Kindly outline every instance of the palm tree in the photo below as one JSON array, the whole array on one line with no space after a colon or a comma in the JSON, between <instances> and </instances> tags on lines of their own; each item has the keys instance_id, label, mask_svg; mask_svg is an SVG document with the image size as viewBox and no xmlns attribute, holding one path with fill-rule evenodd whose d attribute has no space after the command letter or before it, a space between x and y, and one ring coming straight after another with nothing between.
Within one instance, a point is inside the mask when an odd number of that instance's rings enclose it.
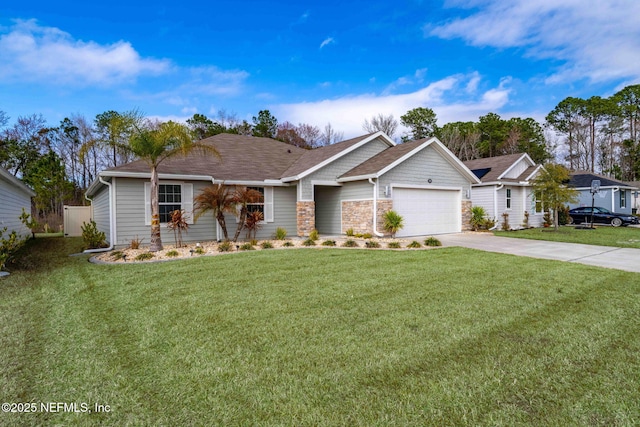
<instances>
[{"instance_id":1,"label":"palm tree","mask_svg":"<svg viewBox=\"0 0 640 427\"><path fill-rule=\"evenodd\" d=\"M238 238L242 229L245 225L248 212L248 207L246 206L250 203L258 203L263 202L263 196L261 192L247 187L237 188L233 196L236 206L240 206L239 219L238 226L234 235L233 241L237 241Z\"/></svg>"},{"instance_id":2,"label":"palm tree","mask_svg":"<svg viewBox=\"0 0 640 427\"><path fill-rule=\"evenodd\" d=\"M156 125L148 124L142 128L136 127L129 140L128 149L140 159L145 161L151 169L151 239L149 251L155 252L163 249L161 238L158 194L159 189L158 166L166 159L180 154L185 155L196 149L202 150L220 156L214 147L199 143L193 142L189 129L184 125L170 121Z\"/></svg>"},{"instance_id":3,"label":"palm tree","mask_svg":"<svg viewBox=\"0 0 640 427\"><path fill-rule=\"evenodd\" d=\"M229 187L221 184L204 187L201 191L194 199L195 220L208 211L212 211L224 234L224 239L229 240L225 217L224 213L236 213L236 202L233 194L229 191Z\"/></svg>"}]
</instances>

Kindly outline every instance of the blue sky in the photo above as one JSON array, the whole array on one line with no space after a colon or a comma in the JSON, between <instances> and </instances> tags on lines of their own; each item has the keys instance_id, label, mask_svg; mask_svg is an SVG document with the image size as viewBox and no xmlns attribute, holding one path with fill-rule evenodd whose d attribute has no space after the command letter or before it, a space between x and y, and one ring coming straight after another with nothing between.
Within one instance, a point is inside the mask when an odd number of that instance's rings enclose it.
<instances>
[{"instance_id":1,"label":"blue sky","mask_svg":"<svg viewBox=\"0 0 640 427\"><path fill-rule=\"evenodd\" d=\"M552 0L350 1L297 2L289 1L159 1L144 3L116 0L105 2L47 1L3 2L0 6L0 109L10 115L12 123L19 115L42 114L52 127L71 114L82 114L90 119L107 110L125 111L136 108L152 118L183 120L198 112L214 118L220 108L249 121L259 110L268 109L282 122L309 123L322 128L328 123L349 138L363 133L362 123L378 113L398 117L414 107L432 107L441 123L472 120L491 111L506 117L533 117L539 121L565 97L608 96L627 85L640 83L640 3L636 0Z\"/></svg>"}]
</instances>

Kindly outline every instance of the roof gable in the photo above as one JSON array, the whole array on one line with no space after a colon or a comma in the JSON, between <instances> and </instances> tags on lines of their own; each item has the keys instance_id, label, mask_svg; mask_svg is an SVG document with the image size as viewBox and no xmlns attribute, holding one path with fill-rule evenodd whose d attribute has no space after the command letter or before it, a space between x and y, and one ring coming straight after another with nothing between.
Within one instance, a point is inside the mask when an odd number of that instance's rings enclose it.
<instances>
[{"instance_id":1,"label":"roof gable","mask_svg":"<svg viewBox=\"0 0 640 427\"><path fill-rule=\"evenodd\" d=\"M600 187L615 187L634 188L634 187L620 181L601 175L586 171L573 171L571 175L569 182L569 186L577 188L591 188L591 180L600 180Z\"/></svg>"},{"instance_id":2,"label":"roof gable","mask_svg":"<svg viewBox=\"0 0 640 427\"><path fill-rule=\"evenodd\" d=\"M25 184L19 179L13 175L7 170L1 167L0 168L0 178L8 183L31 197L33 197L36 195L34 191Z\"/></svg>"},{"instance_id":3,"label":"roof gable","mask_svg":"<svg viewBox=\"0 0 640 427\"><path fill-rule=\"evenodd\" d=\"M495 182L505 180L518 182L522 181L526 181L532 178L539 168L527 153L518 153L514 154L477 159L463 162L483 182Z\"/></svg>"}]
</instances>

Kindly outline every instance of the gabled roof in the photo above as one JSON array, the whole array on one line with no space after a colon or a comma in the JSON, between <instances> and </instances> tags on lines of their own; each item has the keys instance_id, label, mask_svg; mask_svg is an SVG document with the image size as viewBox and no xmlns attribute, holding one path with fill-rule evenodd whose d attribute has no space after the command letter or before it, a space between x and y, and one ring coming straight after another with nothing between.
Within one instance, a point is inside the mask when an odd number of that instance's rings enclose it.
<instances>
[{"instance_id":1,"label":"gabled roof","mask_svg":"<svg viewBox=\"0 0 640 427\"><path fill-rule=\"evenodd\" d=\"M17 178L4 168L0 167L0 178L17 188L31 197L35 197L35 192L20 180Z\"/></svg>"},{"instance_id":2,"label":"gabled roof","mask_svg":"<svg viewBox=\"0 0 640 427\"><path fill-rule=\"evenodd\" d=\"M417 140L393 146L383 151L362 163L339 177L339 181L345 181L356 180L379 177L429 146L431 146L442 155L455 167L472 182L479 182L469 169L442 144L436 137Z\"/></svg>"},{"instance_id":3,"label":"gabled roof","mask_svg":"<svg viewBox=\"0 0 640 427\"><path fill-rule=\"evenodd\" d=\"M379 138L392 148L395 144L387 135L382 132L376 132L347 140L320 148L308 151L301 156L282 176L284 181L292 181L300 179L309 174L334 161L361 146L377 138Z\"/></svg>"},{"instance_id":4,"label":"gabled roof","mask_svg":"<svg viewBox=\"0 0 640 427\"><path fill-rule=\"evenodd\" d=\"M576 189L587 188L591 189L591 180L600 180L600 187L611 187L632 188L636 188L623 182L601 175L597 174L587 171L575 171L571 173L571 177L569 182L569 186L575 187Z\"/></svg>"},{"instance_id":5,"label":"gabled roof","mask_svg":"<svg viewBox=\"0 0 640 427\"><path fill-rule=\"evenodd\" d=\"M276 180L304 154L309 151L273 139L231 134L219 134L205 139L199 142L215 147L220 154L220 158L210 153L192 153L186 156L178 156L170 158L161 163L158 169L159 174L211 176L217 180L232 181L253 181ZM105 170L101 175L106 176L121 176L150 173L149 166L143 161L135 161L127 164Z\"/></svg>"},{"instance_id":6,"label":"gabled roof","mask_svg":"<svg viewBox=\"0 0 640 427\"><path fill-rule=\"evenodd\" d=\"M507 155L484 158L477 159L464 162L464 164L480 178L483 183L503 181L518 182L529 180L539 167L533 161L526 153L516 153ZM504 178L508 173L520 160L526 161L529 165L528 169L515 178Z\"/></svg>"}]
</instances>

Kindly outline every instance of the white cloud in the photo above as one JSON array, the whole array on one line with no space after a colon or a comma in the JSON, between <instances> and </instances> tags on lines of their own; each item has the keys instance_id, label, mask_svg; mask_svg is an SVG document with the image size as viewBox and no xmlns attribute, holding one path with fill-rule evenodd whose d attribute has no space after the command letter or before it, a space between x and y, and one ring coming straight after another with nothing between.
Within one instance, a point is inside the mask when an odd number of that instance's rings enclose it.
<instances>
[{"instance_id":1,"label":"white cloud","mask_svg":"<svg viewBox=\"0 0 640 427\"><path fill-rule=\"evenodd\" d=\"M82 85L96 84L101 85L110 85L124 81L133 80L140 75L157 75L165 73L170 70L172 64L168 61L149 58L142 58L129 42L121 41L105 46L91 41L87 42L73 39L71 35L56 28L40 26L35 20L18 20L8 31L0 36L0 75L0 81L19 81Z\"/></svg>"},{"instance_id":2,"label":"white cloud","mask_svg":"<svg viewBox=\"0 0 640 427\"><path fill-rule=\"evenodd\" d=\"M491 46L499 48L525 48L527 55L539 59L559 60L564 64L547 79L547 83L561 83L587 78L594 82L600 82L620 79L640 81L640 1L614 0L591 2L572 0L557 2L545 0L521 0L505 1L499 0L471 1L458 1L455 6L477 8L467 17L455 19L443 25L425 27L426 34L447 39L460 38L475 46Z\"/></svg>"},{"instance_id":3,"label":"white cloud","mask_svg":"<svg viewBox=\"0 0 640 427\"><path fill-rule=\"evenodd\" d=\"M344 132L345 139L363 134L362 125L363 121L378 114L393 115L397 120L409 110L418 107L432 108L437 115L439 124L457 121L477 121L478 117L492 111L497 111L509 101L508 80L503 80L499 86L478 95L470 96L462 101L458 98L461 93L467 93L463 89L479 77L475 72L469 75L454 75L432 83L416 91L402 94L367 94L328 99L315 102L307 102L292 104L282 104L270 106L270 110L278 117L285 117L293 123L308 123L323 128L329 122L336 131Z\"/></svg>"},{"instance_id":4,"label":"white cloud","mask_svg":"<svg viewBox=\"0 0 640 427\"><path fill-rule=\"evenodd\" d=\"M319 48L321 49L330 44L331 44L335 43L335 39L332 37L327 37L326 39L322 41Z\"/></svg>"}]
</instances>

